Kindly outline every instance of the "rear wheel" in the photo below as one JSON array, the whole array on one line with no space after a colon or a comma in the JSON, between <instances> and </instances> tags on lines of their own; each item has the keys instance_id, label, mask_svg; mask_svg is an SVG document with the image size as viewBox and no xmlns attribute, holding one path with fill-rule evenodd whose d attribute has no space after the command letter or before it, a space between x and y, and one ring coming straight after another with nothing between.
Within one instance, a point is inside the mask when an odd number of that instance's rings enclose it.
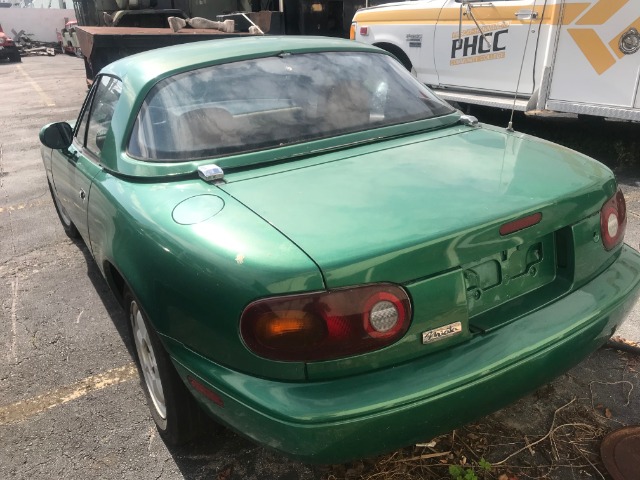
<instances>
[{"instance_id":1,"label":"rear wheel","mask_svg":"<svg viewBox=\"0 0 640 480\"><path fill-rule=\"evenodd\" d=\"M61 223L65 232L67 236L73 239L79 238L80 236L79 232L76 227L71 220L59 199L50 182L48 180L48 185L50 193L54 203L55 208Z\"/></svg>"},{"instance_id":2,"label":"rear wheel","mask_svg":"<svg viewBox=\"0 0 640 480\"><path fill-rule=\"evenodd\" d=\"M135 348L136 360L143 388L151 414L160 434L169 445L179 445L194 439L202 433L202 428L204 415L180 378L160 340L137 301L130 291L126 291L124 298Z\"/></svg>"},{"instance_id":3,"label":"rear wheel","mask_svg":"<svg viewBox=\"0 0 640 480\"><path fill-rule=\"evenodd\" d=\"M19 52L14 52L16 53L12 53L9 57L9 60L12 62L21 62L21 57Z\"/></svg>"}]
</instances>

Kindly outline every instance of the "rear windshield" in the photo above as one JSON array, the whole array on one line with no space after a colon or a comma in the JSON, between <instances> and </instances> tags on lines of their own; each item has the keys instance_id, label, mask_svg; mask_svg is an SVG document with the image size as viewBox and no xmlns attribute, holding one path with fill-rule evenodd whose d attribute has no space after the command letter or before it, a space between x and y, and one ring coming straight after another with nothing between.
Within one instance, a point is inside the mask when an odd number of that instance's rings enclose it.
<instances>
[{"instance_id":1,"label":"rear windshield","mask_svg":"<svg viewBox=\"0 0 640 480\"><path fill-rule=\"evenodd\" d=\"M129 145L129 153L134 157L154 161L180 161L254 151L444 115L453 111L451 107L437 98L424 86L417 81L396 61L385 54L349 52L324 52L270 57L213 66L173 76L160 82L150 91L138 115Z\"/></svg>"}]
</instances>

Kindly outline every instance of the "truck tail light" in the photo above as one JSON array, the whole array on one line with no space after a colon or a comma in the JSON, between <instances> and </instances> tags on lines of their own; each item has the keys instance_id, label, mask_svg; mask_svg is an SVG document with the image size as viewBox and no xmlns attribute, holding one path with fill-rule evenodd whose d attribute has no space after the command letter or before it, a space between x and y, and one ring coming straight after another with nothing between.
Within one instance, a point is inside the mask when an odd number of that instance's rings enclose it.
<instances>
[{"instance_id":1,"label":"truck tail light","mask_svg":"<svg viewBox=\"0 0 640 480\"><path fill-rule=\"evenodd\" d=\"M604 204L600 212L600 221L602 242L606 250L610 250L623 241L626 228L627 217L626 214L626 203L621 189L618 189L616 193Z\"/></svg>"},{"instance_id":2,"label":"truck tail light","mask_svg":"<svg viewBox=\"0 0 640 480\"><path fill-rule=\"evenodd\" d=\"M352 23L350 27L350 37L349 35L350 40L355 40L356 24L354 23Z\"/></svg>"},{"instance_id":3,"label":"truck tail light","mask_svg":"<svg viewBox=\"0 0 640 480\"><path fill-rule=\"evenodd\" d=\"M306 294L267 298L252 303L244 309L240 322L240 331L245 344L257 355L274 360L295 361L313 361L335 359L378 349L397 341L408 329L411 318L411 307L409 297L401 287L390 284L373 285Z\"/></svg>"}]
</instances>

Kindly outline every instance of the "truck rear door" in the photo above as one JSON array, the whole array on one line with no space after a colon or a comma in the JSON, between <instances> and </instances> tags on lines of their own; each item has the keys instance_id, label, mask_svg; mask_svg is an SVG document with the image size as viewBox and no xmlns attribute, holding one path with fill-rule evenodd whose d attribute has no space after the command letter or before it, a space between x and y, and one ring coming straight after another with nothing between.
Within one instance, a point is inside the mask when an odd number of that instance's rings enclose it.
<instances>
[{"instance_id":1,"label":"truck rear door","mask_svg":"<svg viewBox=\"0 0 640 480\"><path fill-rule=\"evenodd\" d=\"M530 95L534 88L534 66L536 58L536 51L544 52L545 45L540 45L536 48L541 27L550 28L550 12L545 12L545 2L530 0L478 0L462 6L462 20L460 20L461 2L454 0L448 0L440 15L435 31L435 62L440 86L459 87L472 90L510 94L515 92L521 67L522 71L518 92L524 95ZM484 35L479 31L476 21Z\"/></svg>"},{"instance_id":2,"label":"truck rear door","mask_svg":"<svg viewBox=\"0 0 640 480\"><path fill-rule=\"evenodd\" d=\"M566 3L563 15L547 105L547 109L631 119L631 108L640 108L640 99L638 92L640 69L640 8L638 0L594 0L590 2ZM617 113L607 114L606 109L621 110ZM640 119L640 111L634 114Z\"/></svg>"}]
</instances>

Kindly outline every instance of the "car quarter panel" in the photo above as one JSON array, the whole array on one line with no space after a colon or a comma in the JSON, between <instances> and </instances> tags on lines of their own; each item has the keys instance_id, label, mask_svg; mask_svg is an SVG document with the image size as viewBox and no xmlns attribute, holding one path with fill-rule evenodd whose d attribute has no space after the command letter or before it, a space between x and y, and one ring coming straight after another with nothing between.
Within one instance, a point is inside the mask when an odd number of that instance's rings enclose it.
<instances>
[{"instance_id":1,"label":"car quarter panel","mask_svg":"<svg viewBox=\"0 0 640 480\"><path fill-rule=\"evenodd\" d=\"M215 362L257 375L291 379L304 379L304 364L293 362L276 362L259 359L245 348L240 339L238 328L240 313L249 302L265 296L311 290L321 290L324 286L320 272L312 261L283 235L216 187L197 179L155 183L119 178L103 172L94 181L89 208L91 247L98 264L109 280L109 263L117 270L139 300L155 328L162 334L196 351ZM180 224L176 222L175 207L189 198L195 206L209 203L210 211L194 212L187 207ZM211 196L211 202L200 202L203 196ZM224 204L219 212L214 205Z\"/></svg>"}]
</instances>

